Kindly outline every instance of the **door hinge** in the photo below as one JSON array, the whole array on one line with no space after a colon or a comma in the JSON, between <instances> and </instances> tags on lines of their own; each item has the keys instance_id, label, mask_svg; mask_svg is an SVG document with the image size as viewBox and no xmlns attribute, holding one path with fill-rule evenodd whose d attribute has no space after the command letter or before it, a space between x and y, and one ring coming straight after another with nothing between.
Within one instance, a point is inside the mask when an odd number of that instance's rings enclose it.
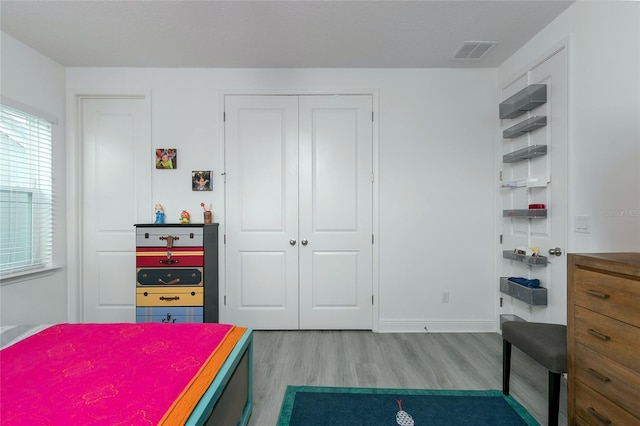
<instances>
[{"instance_id":1,"label":"door hinge","mask_svg":"<svg viewBox=\"0 0 640 426\"><path fill-rule=\"evenodd\" d=\"M503 307L503 297L500 297L499 300L499 306L502 307Z\"/></svg>"},{"instance_id":2,"label":"door hinge","mask_svg":"<svg viewBox=\"0 0 640 426\"><path fill-rule=\"evenodd\" d=\"M499 174L499 181L503 181L503 171L500 171Z\"/></svg>"},{"instance_id":3,"label":"door hinge","mask_svg":"<svg viewBox=\"0 0 640 426\"><path fill-rule=\"evenodd\" d=\"M227 184L226 183L226 172L224 172L220 174L223 176L223 183Z\"/></svg>"},{"instance_id":4,"label":"door hinge","mask_svg":"<svg viewBox=\"0 0 640 426\"><path fill-rule=\"evenodd\" d=\"M373 245L374 243L374 234L372 234L372 241L371 239Z\"/></svg>"},{"instance_id":5,"label":"door hinge","mask_svg":"<svg viewBox=\"0 0 640 426\"><path fill-rule=\"evenodd\" d=\"M372 300L371 298L372 302L372 305L374 305L374 295L372 295Z\"/></svg>"},{"instance_id":6,"label":"door hinge","mask_svg":"<svg viewBox=\"0 0 640 426\"><path fill-rule=\"evenodd\" d=\"M224 234L223 237L223 244L226 244L226 234Z\"/></svg>"},{"instance_id":7,"label":"door hinge","mask_svg":"<svg viewBox=\"0 0 640 426\"><path fill-rule=\"evenodd\" d=\"M500 234L499 239L499 244L503 244L503 234Z\"/></svg>"},{"instance_id":8,"label":"door hinge","mask_svg":"<svg viewBox=\"0 0 640 426\"><path fill-rule=\"evenodd\" d=\"M374 120L374 113L372 110L371 119L373 123Z\"/></svg>"},{"instance_id":9,"label":"door hinge","mask_svg":"<svg viewBox=\"0 0 640 426\"><path fill-rule=\"evenodd\" d=\"M223 112L223 122L226 122L226 112Z\"/></svg>"},{"instance_id":10,"label":"door hinge","mask_svg":"<svg viewBox=\"0 0 640 426\"><path fill-rule=\"evenodd\" d=\"M224 295L224 304L226 307L227 302L226 295Z\"/></svg>"}]
</instances>

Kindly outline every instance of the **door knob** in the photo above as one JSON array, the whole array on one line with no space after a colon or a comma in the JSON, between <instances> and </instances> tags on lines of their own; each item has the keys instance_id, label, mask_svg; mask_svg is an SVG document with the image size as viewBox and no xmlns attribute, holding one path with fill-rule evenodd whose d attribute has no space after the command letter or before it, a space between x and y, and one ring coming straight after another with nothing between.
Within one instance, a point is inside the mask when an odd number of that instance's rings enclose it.
<instances>
[{"instance_id":1,"label":"door knob","mask_svg":"<svg viewBox=\"0 0 640 426\"><path fill-rule=\"evenodd\" d=\"M296 240L295 239L291 239L289 242L290 245L294 246L296 244Z\"/></svg>"},{"instance_id":2,"label":"door knob","mask_svg":"<svg viewBox=\"0 0 640 426\"><path fill-rule=\"evenodd\" d=\"M305 246L308 244L308 240L304 239L302 241L301 239L301 243L304 247Z\"/></svg>"},{"instance_id":3,"label":"door knob","mask_svg":"<svg viewBox=\"0 0 640 426\"><path fill-rule=\"evenodd\" d=\"M554 248L548 250L550 251L548 251L550 255L560 256L562 254L562 250L558 247Z\"/></svg>"}]
</instances>

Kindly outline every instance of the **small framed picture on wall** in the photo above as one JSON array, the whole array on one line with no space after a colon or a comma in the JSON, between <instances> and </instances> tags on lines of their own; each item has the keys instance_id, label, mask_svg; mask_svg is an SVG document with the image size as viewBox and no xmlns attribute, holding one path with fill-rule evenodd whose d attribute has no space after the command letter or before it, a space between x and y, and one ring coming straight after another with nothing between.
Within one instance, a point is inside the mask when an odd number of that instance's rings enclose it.
<instances>
[{"instance_id":1,"label":"small framed picture on wall","mask_svg":"<svg viewBox=\"0 0 640 426\"><path fill-rule=\"evenodd\" d=\"M192 191L212 191L213 187L212 176L212 171L192 171Z\"/></svg>"},{"instance_id":2,"label":"small framed picture on wall","mask_svg":"<svg viewBox=\"0 0 640 426\"><path fill-rule=\"evenodd\" d=\"M177 149L171 148L157 148L155 151L155 159L156 169L177 169Z\"/></svg>"}]
</instances>

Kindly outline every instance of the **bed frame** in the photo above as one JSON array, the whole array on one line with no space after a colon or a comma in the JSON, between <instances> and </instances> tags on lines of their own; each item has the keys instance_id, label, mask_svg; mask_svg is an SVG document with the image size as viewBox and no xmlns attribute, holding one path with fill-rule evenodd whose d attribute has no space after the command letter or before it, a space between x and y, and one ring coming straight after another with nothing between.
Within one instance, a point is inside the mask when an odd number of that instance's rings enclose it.
<instances>
[{"instance_id":1,"label":"bed frame","mask_svg":"<svg viewBox=\"0 0 640 426\"><path fill-rule=\"evenodd\" d=\"M253 359L253 339L252 330L248 329L235 347L196 407L187 421L186 425L224 425L233 424L237 419L237 424L243 426L247 425L252 409Z\"/></svg>"}]
</instances>

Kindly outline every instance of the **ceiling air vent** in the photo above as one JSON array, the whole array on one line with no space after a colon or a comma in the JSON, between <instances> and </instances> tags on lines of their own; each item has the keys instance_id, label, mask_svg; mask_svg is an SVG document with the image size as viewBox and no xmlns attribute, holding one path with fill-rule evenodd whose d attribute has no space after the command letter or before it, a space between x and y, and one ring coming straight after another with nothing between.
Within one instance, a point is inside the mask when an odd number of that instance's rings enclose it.
<instances>
[{"instance_id":1,"label":"ceiling air vent","mask_svg":"<svg viewBox=\"0 0 640 426\"><path fill-rule=\"evenodd\" d=\"M479 60L483 59L488 52L499 42L496 41L464 41L454 55L452 59L457 60Z\"/></svg>"}]
</instances>

